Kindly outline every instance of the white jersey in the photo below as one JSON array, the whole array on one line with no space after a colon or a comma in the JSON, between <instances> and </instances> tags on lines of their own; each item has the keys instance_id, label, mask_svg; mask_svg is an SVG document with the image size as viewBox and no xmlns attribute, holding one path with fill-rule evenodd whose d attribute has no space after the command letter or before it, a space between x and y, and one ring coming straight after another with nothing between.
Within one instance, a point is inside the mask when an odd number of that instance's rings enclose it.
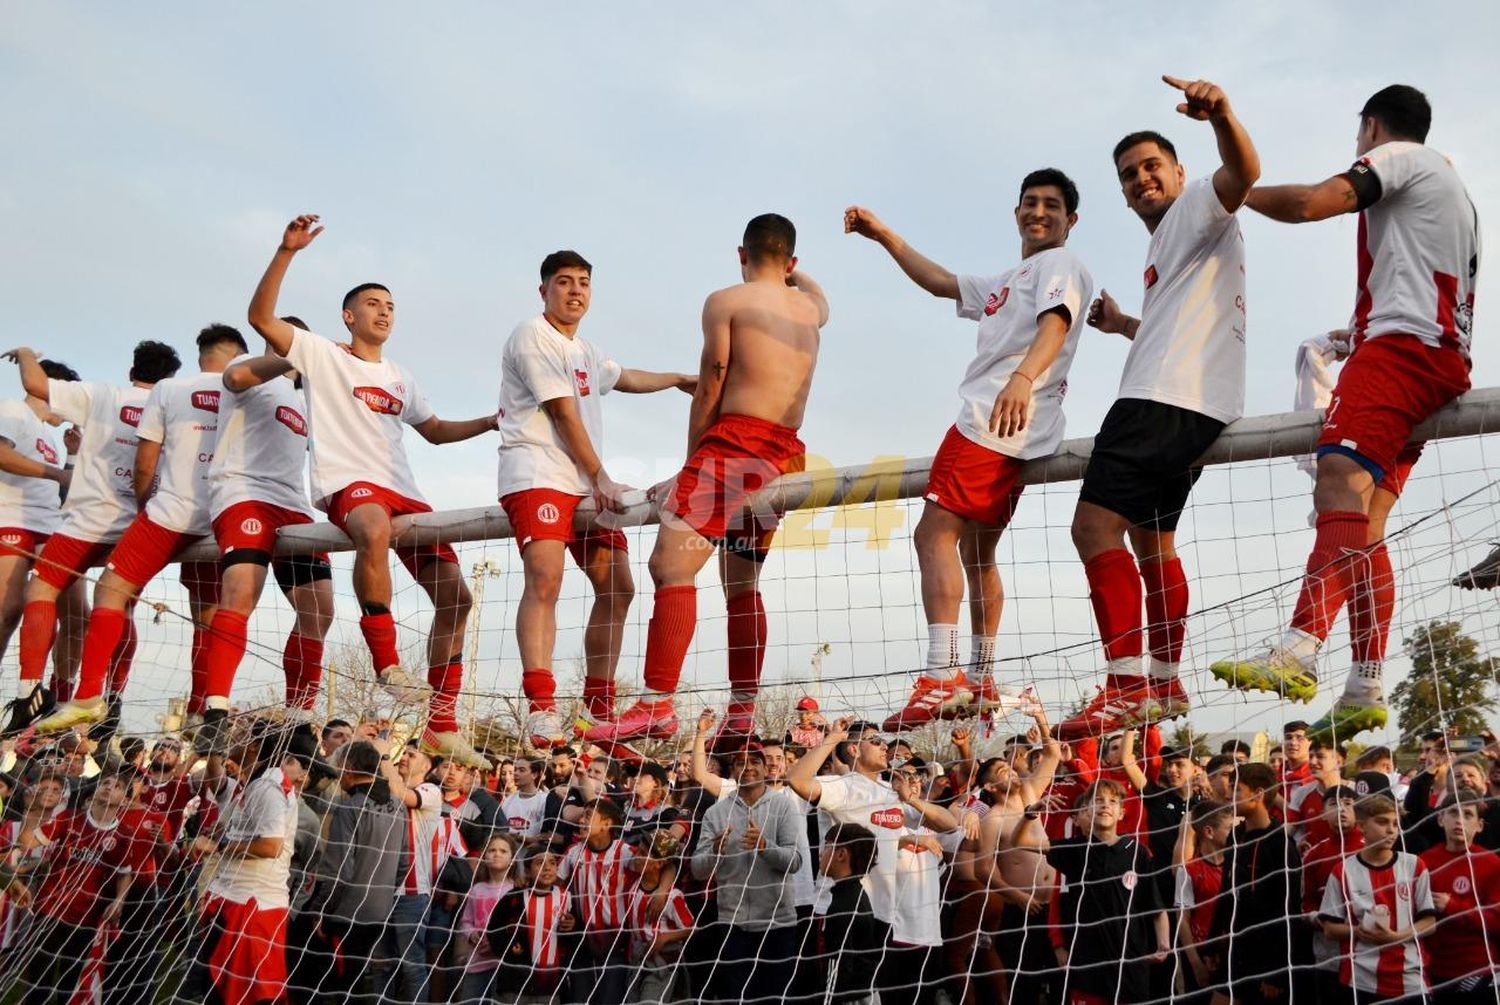
<instances>
[{"instance_id":1,"label":"white jersey","mask_svg":"<svg viewBox=\"0 0 1500 1005\"><path fill-rule=\"evenodd\" d=\"M1481 251L1477 210L1452 165L1443 155L1419 142L1392 141L1372 149L1350 169L1359 190L1358 177L1367 173L1379 181L1379 199L1361 211L1358 230L1358 292L1351 324L1356 342L1386 334L1409 334L1434 347L1453 347L1469 358L1474 294Z\"/></svg>"},{"instance_id":2,"label":"white jersey","mask_svg":"<svg viewBox=\"0 0 1500 1005\"><path fill-rule=\"evenodd\" d=\"M1065 248L1054 248L1034 254L1009 271L995 277L958 276L957 315L978 322L977 352L958 391L963 403L955 426L969 440L1007 456L1023 459L1053 454L1063 439L1066 424L1061 405L1067 388L1067 376L1092 297L1092 278L1077 257ZM1067 309L1069 325L1063 346L1051 366L1039 374L1032 374L1032 412L1026 428L1005 438L990 432L989 421L996 398L1005 387L1035 339L1040 315L1060 308Z\"/></svg>"},{"instance_id":3,"label":"white jersey","mask_svg":"<svg viewBox=\"0 0 1500 1005\"><path fill-rule=\"evenodd\" d=\"M87 542L110 542L117 540L138 513L132 478L138 439L137 430L150 389L133 386L117 387L101 383L48 379L49 406L54 413L82 428L82 436L77 462L62 511L63 518L58 533Z\"/></svg>"},{"instance_id":4,"label":"white jersey","mask_svg":"<svg viewBox=\"0 0 1500 1005\"><path fill-rule=\"evenodd\" d=\"M592 483L568 453L543 403L562 398L572 398L596 453L603 454L603 423L601 397L614 388L621 374L620 365L578 336L569 337L556 330L542 315L519 324L508 339L503 352L499 412L500 433L498 497L533 488L545 488L583 497L592 492Z\"/></svg>"},{"instance_id":5,"label":"white jersey","mask_svg":"<svg viewBox=\"0 0 1500 1005\"><path fill-rule=\"evenodd\" d=\"M297 830L297 799L294 788L279 768L270 768L234 793L226 806L224 837L229 841L236 842L279 837L282 841L280 853L273 858L228 855L220 857L209 882L208 892L238 904L254 899L259 909L286 908L290 905L290 866Z\"/></svg>"},{"instance_id":6,"label":"white jersey","mask_svg":"<svg viewBox=\"0 0 1500 1005\"><path fill-rule=\"evenodd\" d=\"M51 534L58 526L60 510L59 485L51 480L0 472L0 528L15 528L41 534ZM51 430L24 401L0 400L0 438L7 440L22 457L56 467L61 465L61 452Z\"/></svg>"},{"instance_id":7,"label":"white jersey","mask_svg":"<svg viewBox=\"0 0 1500 1005\"><path fill-rule=\"evenodd\" d=\"M407 838L404 875L398 880L397 893L407 895L430 895L450 855L466 856L468 850L459 833L459 821L445 813L440 787L432 783L424 782L412 787L418 798L418 806L407 811Z\"/></svg>"},{"instance_id":8,"label":"white jersey","mask_svg":"<svg viewBox=\"0 0 1500 1005\"><path fill-rule=\"evenodd\" d=\"M1318 914L1324 919L1355 927L1382 927L1395 931L1407 930L1418 920L1437 915L1432 897L1430 872L1417 856L1399 851L1385 867L1370 867L1358 854L1342 859L1328 879ZM1385 946L1354 939L1352 954L1348 941L1340 945L1341 981L1357 990L1380 996L1421 995L1424 990L1425 951L1416 939Z\"/></svg>"},{"instance_id":9,"label":"white jersey","mask_svg":"<svg viewBox=\"0 0 1500 1005\"><path fill-rule=\"evenodd\" d=\"M543 830L548 792L540 789L531 795L523 795L517 792L506 797L501 804L501 813L505 819L509 830L520 837L527 838L539 836Z\"/></svg>"},{"instance_id":10,"label":"white jersey","mask_svg":"<svg viewBox=\"0 0 1500 1005\"><path fill-rule=\"evenodd\" d=\"M372 362L356 357L348 346L296 328L287 358L303 376L311 446L311 488L314 504L325 510L330 497L354 482L368 482L414 501L425 502L417 487L403 445L403 424L420 425L434 414L407 369L386 358Z\"/></svg>"},{"instance_id":11,"label":"white jersey","mask_svg":"<svg viewBox=\"0 0 1500 1005\"><path fill-rule=\"evenodd\" d=\"M1209 177L1189 181L1151 236L1144 279L1145 291L1139 327L1123 369L1119 397L1146 399L1193 411L1227 423L1243 415L1245 391L1246 286L1244 245L1237 217L1225 210Z\"/></svg>"},{"instance_id":12,"label":"white jersey","mask_svg":"<svg viewBox=\"0 0 1500 1005\"><path fill-rule=\"evenodd\" d=\"M158 526L183 534L205 535L210 532L207 477L217 434L220 402L223 392L222 373L200 372L189 377L164 379L154 386L144 406L138 430L140 439L162 444L157 473L158 486L146 504L145 513Z\"/></svg>"},{"instance_id":13,"label":"white jersey","mask_svg":"<svg viewBox=\"0 0 1500 1005\"><path fill-rule=\"evenodd\" d=\"M280 377L238 392L226 390L221 394L218 432L208 473L211 517L215 518L230 506L249 500L264 503L312 516L305 485L308 432L303 395L289 378ZM247 354L234 359L229 366L256 358Z\"/></svg>"}]
</instances>

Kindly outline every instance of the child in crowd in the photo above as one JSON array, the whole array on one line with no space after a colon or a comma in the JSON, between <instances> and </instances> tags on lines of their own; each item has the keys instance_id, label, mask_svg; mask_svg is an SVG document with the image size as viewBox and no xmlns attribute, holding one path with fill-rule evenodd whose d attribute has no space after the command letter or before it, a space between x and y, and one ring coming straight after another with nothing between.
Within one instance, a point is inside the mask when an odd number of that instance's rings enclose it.
<instances>
[{"instance_id":1,"label":"child in crowd","mask_svg":"<svg viewBox=\"0 0 1500 1005\"><path fill-rule=\"evenodd\" d=\"M1341 861L1364 847L1363 835L1356 821L1355 807L1359 797L1353 786L1339 785L1323 793L1319 830L1324 836L1308 847L1303 859L1303 909L1305 916L1315 920L1320 909L1328 879ZM1338 945L1324 933L1320 924L1313 933L1312 944L1319 995L1329 1001L1339 1001L1343 996L1338 977ZM1312 755L1315 760L1318 752L1315 747Z\"/></svg>"},{"instance_id":2,"label":"child in crowd","mask_svg":"<svg viewBox=\"0 0 1500 1005\"><path fill-rule=\"evenodd\" d=\"M682 993L676 988L683 944L693 933L694 919L683 892L675 885L681 842L671 828L663 827L646 836L643 842L644 854L638 860L640 868L628 914L631 933L629 957L637 976L627 995L627 1002L653 1005L678 1000Z\"/></svg>"},{"instance_id":3,"label":"child in crowd","mask_svg":"<svg viewBox=\"0 0 1500 1005\"><path fill-rule=\"evenodd\" d=\"M520 838L508 832L499 832L491 835L484 846L475 870L475 877L464 904L457 939L459 956L464 962L459 1001L466 1004L487 1002L490 988L499 961L491 951L487 937L490 919L498 901L515 887L509 873L520 845Z\"/></svg>"},{"instance_id":4,"label":"child in crowd","mask_svg":"<svg viewBox=\"0 0 1500 1005\"><path fill-rule=\"evenodd\" d=\"M876 838L868 829L856 824L836 824L828 829L823 841L819 863L822 874L832 882L828 907L823 919L822 954L827 970L828 1005L871 1005L876 1002L876 976L884 948L890 937L890 926L875 916L864 882L876 854Z\"/></svg>"},{"instance_id":5,"label":"child in crowd","mask_svg":"<svg viewBox=\"0 0 1500 1005\"><path fill-rule=\"evenodd\" d=\"M1210 1001L1213 968L1205 957L1214 913L1222 890L1224 849L1235 826L1233 806L1205 798L1197 803L1184 819L1175 853L1176 865L1175 906L1179 909L1178 938L1185 971L1184 978L1188 996L1179 1000L1196 1005Z\"/></svg>"},{"instance_id":6,"label":"child in crowd","mask_svg":"<svg viewBox=\"0 0 1500 1005\"><path fill-rule=\"evenodd\" d=\"M1435 930L1425 941L1429 954L1428 978L1433 990L1430 1000L1436 1005L1491 1002L1496 1001L1496 961L1500 961L1500 857L1476 844L1483 822L1482 813L1488 803L1483 790L1461 787L1444 798L1438 817L1445 836L1445 844L1427 849L1419 858L1429 871L1433 903L1439 915Z\"/></svg>"},{"instance_id":7,"label":"child in crowd","mask_svg":"<svg viewBox=\"0 0 1500 1005\"><path fill-rule=\"evenodd\" d=\"M574 940L568 937L577 927L567 891L558 885L560 857L547 845L529 845L517 865L517 875L526 884L499 897L491 914L487 932L491 953L498 962L494 972L493 998L518 1005L548 1005L566 993L564 978L570 974Z\"/></svg>"}]
</instances>

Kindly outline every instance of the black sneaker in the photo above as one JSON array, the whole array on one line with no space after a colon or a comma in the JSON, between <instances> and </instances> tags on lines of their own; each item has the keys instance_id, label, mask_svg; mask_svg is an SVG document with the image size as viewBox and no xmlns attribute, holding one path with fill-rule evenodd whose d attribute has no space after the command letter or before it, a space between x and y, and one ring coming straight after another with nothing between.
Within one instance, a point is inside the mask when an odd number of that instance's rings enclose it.
<instances>
[{"instance_id":1,"label":"black sneaker","mask_svg":"<svg viewBox=\"0 0 1500 1005\"><path fill-rule=\"evenodd\" d=\"M48 714L55 709L56 705L52 692L39 682L34 685L29 695L17 697L7 704L11 711L10 720L0 732L0 738L7 738L19 735L34 722Z\"/></svg>"},{"instance_id":2,"label":"black sneaker","mask_svg":"<svg viewBox=\"0 0 1500 1005\"><path fill-rule=\"evenodd\" d=\"M1465 589L1492 589L1500 587L1500 543L1497 543L1490 554L1473 567L1452 580L1452 585Z\"/></svg>"},{"instance_id":3,"label":"black sneaker","mask_svg":"<svg viewBox=\"0 0 1500 1005\"><path fill-rule=\"evenodd\" d=\"M123 707L123 700L117 695L108 697L108 713L104 719L89 728L88 738L102 749L108 747L119 728Z\"/></svg>"},{"instance_id":4,"label":"black sneaker","mask_svg":"<svg viewBox=\"0 0 1500 1005\"><path fill-rule=\"evenodd\" d=\"M192 740L193 749L200 756L209 756L217 753L222 754L227 746L228 736L227 722L228 712L224 709L206 709L203 714L203 722L195 731Z\"/></svg>"}]
</instances>

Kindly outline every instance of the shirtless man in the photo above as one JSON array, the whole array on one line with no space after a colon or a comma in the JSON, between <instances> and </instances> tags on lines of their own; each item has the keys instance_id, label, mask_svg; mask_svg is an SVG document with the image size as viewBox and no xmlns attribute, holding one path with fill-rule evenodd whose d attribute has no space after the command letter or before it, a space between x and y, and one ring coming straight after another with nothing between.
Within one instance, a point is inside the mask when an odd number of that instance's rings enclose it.
<instances>
[{"instance_id":1,"label":"shirtless man","mask_svg":"<svg viewBox=\"0 0 1500 1005\"><path fill-rule=\"evenodd\" d=\"M673 699L697 620L695 577L717 544L728 613L728 673L732 696L719 737L751 734L767 625L757 580L777 523L775 514L743 512L745 498L785 472L802 470L805 450L796 433L802 422L828 306L820 286L796 268L794 226L782 215L765 214L750 220L738 251L744 283L710 294L703 310L704 348L690 415L687 462L672 484L658 487L662 522L648 566L656 590L644 661L645 694L615 722L598 725L584 734L589 741L620 742L639 737L668 738L678 731Z\"/></svg>"}]
</instances>

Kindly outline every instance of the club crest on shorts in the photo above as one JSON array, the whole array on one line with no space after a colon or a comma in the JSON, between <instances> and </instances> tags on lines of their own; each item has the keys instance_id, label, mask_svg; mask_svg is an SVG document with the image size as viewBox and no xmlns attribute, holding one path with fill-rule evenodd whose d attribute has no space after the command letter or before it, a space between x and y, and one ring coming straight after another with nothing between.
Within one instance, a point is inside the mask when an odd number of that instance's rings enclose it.
<instances>
[{"instance_id":1,"label":"club crest on shorts","mask_svg":"<svg viewBox=\"0 0 1500 1005\"><path fill-rule=\"evenodd\" d=\"M560 518L560 510L554 503L546 502L538 506L536 512L536 517L540 522L548 524L555 524Z\"/></svg>"},{"instance_id":2,"label":"club crest on shorts","mask_svg":"<svg viewBox=\"0 0 1500 1005\"><path fill-rule=\"evenodd\" d=\"M138 426L143 414L143 407L136 405L126 405L121 407L119 414L120 421L132 427Z\"/></svg>"},{"instance_id":3,"label":"club crest on shorts","mask_svg":"<svg viewBox=\"0 0 1500 1005\"><path fill-rule=\"evenodd\" d=\"M56 464L58 460L58 455L53 445L42 438L38 437L35 444L38 454L49 464Z\"/></svg>"},{"instance_id":4,"label":"club crest on shorts","mask_svg":"<svg viewBox=\"0 0 1500 1005\"><path fill-rule=\"evenodd\" d=\"M263 525L261 521L254 517L250 517L243 520L240 526L241 531L248 535L259 535L263 530Z\"/></svg>"},{"instance_id":5,"label":"club crest on shorts","mask_svg":"<svg viewBox=\"0 0 1500 1005\"><path fill-rule=\"evenodd\" d=\"M217 414L219 412L221 391L213 390L194 391L191 396L191 404L196 409Z\"/></svg>"},{"instance_id":6,"label":"club crest on shorts","mask_svg":"<svg viewBox=\"0 0 1500 1005\"><path fill-rule=\"evenodd\" d=\"M396 416L400 415L404 407L404 403L399 397L379 387L369 386L357 386L352 389L353 396L363 402L370 410L378 413Z\"/></svg>"},{"instance_id":7,"label":"club crest on shorts","mask_svg":"<svg viewBox=\"0 0 1500 1005\"><path fill-rule=\"evenodd\" d=\"M374 491L367 487L360 487L354 489L350 494L350 499L359 499L371 497Z\"/></svg>"},{"instance_id":8,"label":"club crest on shorts","mask_svg":"<svg viewBox=\"0 0 1500 1005\"><path fill-rule=\"evenodd\" d=\"M16 546L20 544L22 540L21 534L6 534L0 537L0 543L9 546Z\"/></svg>"},{"instance_id":9,"label":"club crest on shorts","mask_svg":"<svg viewBox=\"0 0 1500 1005\"><path fill-rule=\"evenodd\" d=\"M987 300L983 312L987 316L991 316L1004 306L1008 299L1009 289L1007 285L996 293L992 293Z\"/></svg>"}]
</instances>

